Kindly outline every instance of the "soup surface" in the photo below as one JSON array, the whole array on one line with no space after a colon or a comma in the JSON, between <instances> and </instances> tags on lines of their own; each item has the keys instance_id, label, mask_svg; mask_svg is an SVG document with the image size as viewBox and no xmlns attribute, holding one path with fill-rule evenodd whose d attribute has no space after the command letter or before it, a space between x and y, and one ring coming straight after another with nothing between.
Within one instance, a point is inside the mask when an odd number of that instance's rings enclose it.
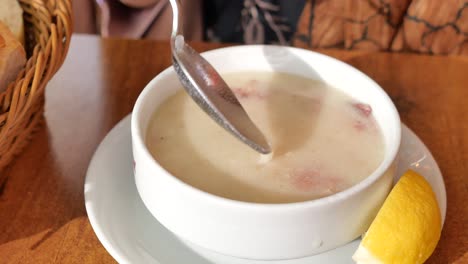
<instances>
[{"instance_id":1,"label":"soup surface","mask_svg":"<svg viewBox=\"0 0 468 264\"><path fill-rule=\"evenodd\" d=\"M384 143L381 131L373 116L371 107L354 99L342 92L319 81L284 73L256 72L240 72L222 75L254 122L264 134L272 147L273 153L269 155L261 155L242 143L220 127L202 111L182 89L162 103L153 116L147 132L146 143L152 155L166 170L183 181L197 188L216 195L236 200L261 203L283 203L303 201L326 196L348 188L362 180L373 172L384 158Z\"/></svg>"}]
</instances>

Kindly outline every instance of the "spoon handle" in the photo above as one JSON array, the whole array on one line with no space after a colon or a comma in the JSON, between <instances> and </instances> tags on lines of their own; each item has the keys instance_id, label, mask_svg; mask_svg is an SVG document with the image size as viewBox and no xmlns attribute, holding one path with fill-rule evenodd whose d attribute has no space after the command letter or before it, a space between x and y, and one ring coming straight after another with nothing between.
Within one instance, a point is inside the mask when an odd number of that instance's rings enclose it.
<instances>
[{"instance_id":1,"label":"spoon handle","mask_svg":"<svg viewBox=\"0 0 468 264\"><path fill-rule=\"evenodd\" d=\"M169 0L172 8L173 14L173 20L171 38L173 38L173 39L178 35L182 35L183 31L182 17L181 6L180 0Z\"/></svg>"}]
</instances>

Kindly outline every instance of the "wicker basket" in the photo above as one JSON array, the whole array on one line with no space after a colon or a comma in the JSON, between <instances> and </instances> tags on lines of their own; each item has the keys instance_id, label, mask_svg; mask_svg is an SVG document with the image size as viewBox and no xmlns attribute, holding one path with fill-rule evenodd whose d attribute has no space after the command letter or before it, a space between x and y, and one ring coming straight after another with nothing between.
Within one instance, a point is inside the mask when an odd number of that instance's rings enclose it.
<instances>
[{"instance_id":1,"label":"wicker basket","mask_svg":"<svg viewBox=\"0 0 468 264\"><path fill-rule=\"evenodd\" d=\"M72 30L72 9L70 0L19 0L24 12L26 50L28 59L25 69L20 72L15 82L11 83L6 90L0 94L0 171L25 147L34 131L38 126L43 118L45 86L62 64L66 55L69 46Z\"/></svg>"}]
</instances>

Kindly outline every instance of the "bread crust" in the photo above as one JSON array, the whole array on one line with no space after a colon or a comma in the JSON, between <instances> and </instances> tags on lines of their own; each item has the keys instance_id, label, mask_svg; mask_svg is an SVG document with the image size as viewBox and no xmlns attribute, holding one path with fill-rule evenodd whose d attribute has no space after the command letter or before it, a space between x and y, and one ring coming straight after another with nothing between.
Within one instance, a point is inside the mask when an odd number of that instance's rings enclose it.
<instances>
[{"instance_id":1,"label":"bread crust","mask_svg":"<svg viewBox=\"0 0 468 264\"><path fill-rule=\"evenodd\" d=\"M5 91L10 83L16 80L18 74L24 67L26 63L26 54L23 46L20 42L7 26L0 21L0 92Z\"/></svg>"},{"instance_id":2,"label":"bread crust","mask_svg":"<svg viewBox=\"0 0 468 264\"><path fill-rule=\"evenodd\" d=\"M20 42L24 45L24 27L23 14L23 10L17 0L0 0L0 22L3 22L11 31Z\"/></svg>"}]
</instances>

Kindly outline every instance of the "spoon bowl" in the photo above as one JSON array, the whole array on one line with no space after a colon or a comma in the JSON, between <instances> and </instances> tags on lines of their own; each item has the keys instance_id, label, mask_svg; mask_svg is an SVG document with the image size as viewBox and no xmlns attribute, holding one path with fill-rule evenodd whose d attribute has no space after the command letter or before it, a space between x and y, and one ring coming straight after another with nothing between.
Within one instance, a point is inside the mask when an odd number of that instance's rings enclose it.
<instances>
[{"instance_id":1,"label":"spoon bowl","mask_svg":"<svg viewBox=\"0 0 468 264\"><path fill-rule=\"evenodd\" d=\"M173 26L171 40L171 46L174 68L183 87L196 103L214 120L221 126L233 135L258 152L263 154L267 154L271 152L269 144L262 133L252 121L229 87L214 67L184 41L180 24L181 18L180 5L179 0L170 0L173 12Z\"/></svg>"}]
</instances>

